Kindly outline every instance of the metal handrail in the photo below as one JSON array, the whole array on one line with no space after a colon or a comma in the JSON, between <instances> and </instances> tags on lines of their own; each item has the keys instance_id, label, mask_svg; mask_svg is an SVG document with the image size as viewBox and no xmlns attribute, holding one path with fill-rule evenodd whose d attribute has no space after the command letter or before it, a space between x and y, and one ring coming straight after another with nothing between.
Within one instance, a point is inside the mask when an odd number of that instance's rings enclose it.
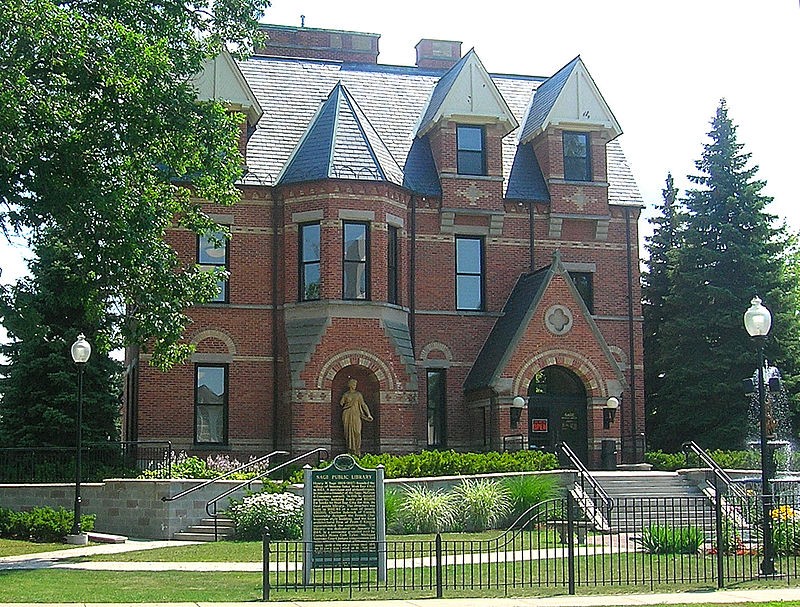
<instances>
[{"instance_id":1,"label":"metal handrail","mask_svg":"<svg viewBox=\"0 0 800 607\"><path fill-rule=\"evenodd\" d=\"M174 501L205 487L227 478L232 475L240 472L246 469L257 465L265 461L268 462L270 458L280 455L289 455L287 451L277 450L266 455L246 463L236 468L214 478L206 481L200 484L180 492L173 496L162 496L161 501L168 502Z\"/></svg>"},{"instance_id":2,"label":"metal handrail","mask_svg":"<svg viewBox=\"0 0 800 607\"><path fill-rule=\"evenodd\" d=\"M587 469L567 443L561 442L556 444L556 449L560 450L565 456L577 472L581 488L585 492L587 484L591 488L595 498L601 500L606 511L609 512L613 507L613 501L608 494L597 481L592 477Z\"/></svg>"},{"instance_id":3,"label":"metal handrail","mask_svg":"<svg viewBox=\"0 0 800 607\"><path fill-rule=\"evenodd\" d=\"M248 490L253 482L260 480L290 465L316 454L325 453L326 459L328 455L328 449L320 447L295 457L280 464L274 468L267 470L250 479L244 481L238 485L231 488L207 502L206 507L206 512L214 521L214 540L218 540L217 504L222 498L226 497L247 486ZM210 511L213 504L213 513ZM318 462L322 459L318 456Z\"/></svg>"},{"instance_id":4,"label":"metal handrail","mask_svg":"<svg viewBox=\"0 0 800 607\"><path fill-rule=\"evenodd\" d=\"M720 480L724 483L726 490L730 491L738 498L745 500L747 496L746 492L738 485L734 482L724 469L703 449L693 441L688 441L682 444L682 449L687 458L688 465L689 450L693 453L712 471L716 478ZM715 482L715 490L719 490L718 489Z\"/></svg>"}]
</instances>

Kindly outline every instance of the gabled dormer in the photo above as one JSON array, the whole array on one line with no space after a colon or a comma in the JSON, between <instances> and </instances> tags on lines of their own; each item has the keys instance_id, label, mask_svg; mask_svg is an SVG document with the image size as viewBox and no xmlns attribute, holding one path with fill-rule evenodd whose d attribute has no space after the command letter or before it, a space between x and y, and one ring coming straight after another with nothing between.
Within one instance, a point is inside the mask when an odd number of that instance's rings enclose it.
<instances>
[{"instance_id":1,"label":"gabled dormer","mask_svg":"<svg viewBox=\"0 0 800 607\"><path fill-rule=\"evenodd\" d=\"M621 134L622 130L580 57L576 57L538 87L533 96L519 138L520 148L531 146L540 167L550 195L551 238L571 238L568 233L587 233L586 226L571 223L592 221L596 239L603 240L607 234L609 217L608 194L607 144Z\"/></svg>"},{"instance_id":2,"label":"gabled dormer","mask_svg":"<svg viewBox=\"0 0 800 607\"><path fill-rule=\"evenodd\" d=\"M469 176L500 176L502 172L500 140L518 126L517 121L477 55L473 48L441 77L433 91L416 133L417 138L428 137L440 176L464 175Z\"/></svg>"},{"instance_id":3,"label":"gabled dormer","mask_svg":"<svg viewBox=\"0 0 800 607\"><path fill-rule=\"evenodd\" d=\"M242 126L242 133L240 141L240 152L245 156L247 142L250 136L254 131L258 122L264 113L256 97L230 53L224 51L214 58L205 62L200 73L195 76L193 83L197 90L197 97L199 101L212 100L218 100L225 104L230 111L242 113L246 119Z\"/></svg>"}]
</instances>

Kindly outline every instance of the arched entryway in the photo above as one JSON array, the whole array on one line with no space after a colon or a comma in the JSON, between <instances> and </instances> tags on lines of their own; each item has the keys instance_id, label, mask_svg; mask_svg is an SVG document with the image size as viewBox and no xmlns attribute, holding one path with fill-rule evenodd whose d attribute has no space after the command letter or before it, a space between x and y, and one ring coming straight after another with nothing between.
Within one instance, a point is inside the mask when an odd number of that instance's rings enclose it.
<instances>
[{"instance_id":1,"label":"arched entryway","mask_svg":"<svg viewBox=\"0 0 800 607\"><path fill-rule=\"evenodd\" d=\"M358 365L350 365L337 372L331 384L331 442L333 454L343 453L347 451L342 416L342 408L340 404L342 396L348 389L348 381L354 378L357 382L357 389L362 395L373 417L373 422L363 422L361 435L362 439L361 449L362 453L380 453L379 439L380 435L380 384L374 372L368 368Z\"/></svg>"},{"instance_id":2,"label":"arched entryway","mask_svg":"<svg viewBox=\"0 0 800 607\"><path fill-rule=\"evenodd\" d=\"M553 365L544 368L535 375L529 386L528 399L529 446L553 449L558 442L566 442L584 464L588 463L587 398L584 384L576 374L564 367Z\"/></svg>"}]
</instances>

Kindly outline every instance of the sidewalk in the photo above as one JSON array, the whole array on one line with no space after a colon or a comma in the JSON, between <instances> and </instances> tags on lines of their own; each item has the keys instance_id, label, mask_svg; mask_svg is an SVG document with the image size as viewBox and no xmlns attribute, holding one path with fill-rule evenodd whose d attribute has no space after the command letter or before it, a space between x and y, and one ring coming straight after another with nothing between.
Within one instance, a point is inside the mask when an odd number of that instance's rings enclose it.
<instances>
[{"instance_id":1,"label":"sidewalk","mask_svg":"<svg viewBox=\"0 0 800 607\"><path fill-rule=\"evenodd\" d=\"M373 607L599 607L614 606L667 605L701 603L730 604L754 602L773 602L800 601L800 588L786 588L784 589L719 591L690 593L574 596L565 595L543 598L509 598L475 599L464 598L436 599L348 601L281 601L269 602L269 606L280 607ZM254 602L228 603L205 603L183 602L177 603L109 604L95 603L74 603L61 605L72 607L127 607L132 604L138 607L253 607ZM45 607L42 603L0 603L0 607ZM52 602L47 607L53 607Z\"/></svg>"}]
</instances>

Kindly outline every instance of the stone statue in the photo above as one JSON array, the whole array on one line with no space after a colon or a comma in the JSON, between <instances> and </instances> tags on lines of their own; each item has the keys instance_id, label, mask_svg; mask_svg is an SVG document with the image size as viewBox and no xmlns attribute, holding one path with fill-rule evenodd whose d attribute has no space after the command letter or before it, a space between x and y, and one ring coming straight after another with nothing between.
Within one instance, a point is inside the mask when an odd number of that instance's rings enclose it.
<instances>
[{"instance_id":1,"label":"stone statue","mask_svg":"<svg viewBox=\"0 0 800 607\"><path fill-rule=\"evenodd\" d=\"M348 382L348 389L341 397L340 404L343 408L342 417L346 442L348 453L359 456L361 455L361 438L362 420L367 421L373 421L373 418L365 401L362 394L356 390L358 380L350 378Z\"/></svg>"}]
</instances>

